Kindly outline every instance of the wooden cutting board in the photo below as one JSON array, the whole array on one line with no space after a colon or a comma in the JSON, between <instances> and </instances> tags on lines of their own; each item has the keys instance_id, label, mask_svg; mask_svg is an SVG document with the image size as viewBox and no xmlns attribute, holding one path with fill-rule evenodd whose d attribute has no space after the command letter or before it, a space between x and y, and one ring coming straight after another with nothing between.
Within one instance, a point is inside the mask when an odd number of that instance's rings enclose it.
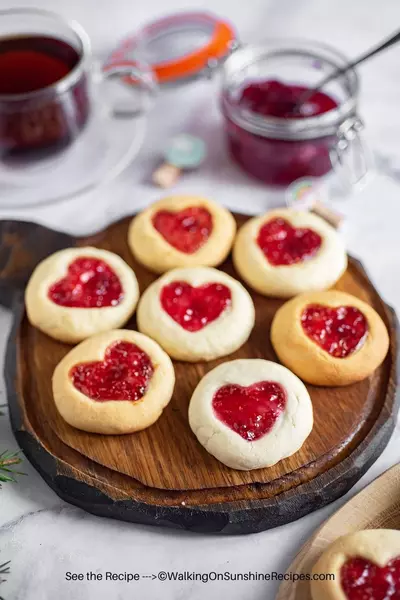
<instances>
[{"instance_id":1,"label":"wooden cutting board","mask_svg":"<svg viewBox=\"0 0 400 600\"><path fill-rule=\"evenodd\" d=\"M400 465L398 464L387 471L365 488L328 519L306 543L295 558L287 572L303 574L311 573L312 568L324 550L338 538L344 535L350 534L363 529L374 529L378 528L393 529L400 529ZM306 581L299 582L283 582L279 590L276 600L311 600L310 582Z\"/></svg>"},{"instance_id":2,"label":"wooden cutting board","mask_svg":"<svg viewBox=\"0 0 400 600\"><path fill-rule=\"evenodd\" d=\"M261 296L249 290L256 307L256 325L248 342L231 356L208 363L193 364L174 362L177 382L173 399L157 423L145 431L125 436L105 436L78 431L66 424L56 411L51 392L51 376L56 365L71 347L51 339L30 325L24 312L23 291L32 270L41 259L58 249L70 246L91 245L116 252L136 271L141 292L157 277L135 262L126 243L129 219L125 219L93 236L76 239L34 224L4 221L0 223L0 302L14 311L14 327L9 341L5 372L14 432L28 458L60 496L96 514L105 514L130 521L147 522L202 531L221 531L233 533L260 531L295 519L332 501L346 492L381 453L392 432L398 408L395 392L397 377L397 321L393 311L382 301L359 262L351 258L348 270L335 287L352 294L371 304L384 319L391 337L391 349L383 365L368 380L343 388L321 388L307 386L313 402L315 421L313 432L298 453L270 468L246 472L229 469L208 454L195 438L188 425L187 410L192 392L204 374L222 362L236 358L262 358L277 360L269 340L269 328L274 315L282 302ZM220 268L237 278L229 258ZM239 226L245 222L246 216L235 215ZM134 317L126 326L134 329L136 325Z\"/></svg>"}]
</instances>

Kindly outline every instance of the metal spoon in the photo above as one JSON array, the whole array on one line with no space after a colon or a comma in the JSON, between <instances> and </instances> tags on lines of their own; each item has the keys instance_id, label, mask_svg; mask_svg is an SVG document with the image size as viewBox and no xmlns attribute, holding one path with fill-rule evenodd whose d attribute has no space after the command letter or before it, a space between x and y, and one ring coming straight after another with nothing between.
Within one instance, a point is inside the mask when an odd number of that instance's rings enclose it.
<instances>
[{"instance_id":1,"label":"metal spoon","mask_svg":"<svg viewBox=\"0 0 400 600\"><path fill-rule=\"evenodd\" d=\"M342 67L336 69L322 80L318 85L304 92L299 98L293 107L292 112L299 112L299 108L313 96L317 92L328 83L334 80L365 61L400 41L400 31L397 32L378 46L373 49L368 51L353 61Z\"/></svg>"}]
</instances>

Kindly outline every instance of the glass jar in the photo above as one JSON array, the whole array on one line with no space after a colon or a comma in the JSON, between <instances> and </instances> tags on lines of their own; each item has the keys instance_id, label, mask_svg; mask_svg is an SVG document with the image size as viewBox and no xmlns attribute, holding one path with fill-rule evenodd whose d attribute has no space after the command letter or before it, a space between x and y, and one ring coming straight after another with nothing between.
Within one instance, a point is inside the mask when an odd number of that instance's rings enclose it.
<instances>
[{"instance_id":1,"label":"glass jar","mask_svg":"<svg viewBox=\"0 0 400 600\"><path fill-rule=\"evenodd\" d=\"M228 148L233 159L249 174L272 186L286 186L299 178L324 176L334 168L342 169L355 182L365 176L367 168L359 135L362 125L357 113L359 83L356 73L352 70L324 86L324 95L334 100L332 108L317 115L286 118L261 114L252 110L242 102L243 92L250 84L277 81L283 84L313 88L333 70L344 66L349 62L342 54L328 46L303 40L286 40L243 46L232 53L224 63L221 101Z\"/></svg>"}]
</instances>

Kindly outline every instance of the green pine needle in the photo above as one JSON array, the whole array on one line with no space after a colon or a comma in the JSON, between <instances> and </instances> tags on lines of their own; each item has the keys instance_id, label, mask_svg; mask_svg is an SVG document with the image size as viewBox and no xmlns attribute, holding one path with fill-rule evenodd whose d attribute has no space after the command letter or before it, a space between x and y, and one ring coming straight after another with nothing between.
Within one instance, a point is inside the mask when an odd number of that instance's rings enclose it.
<instances>
[{"instance_id":1,"label":"green pine needle","mask_svg":"<svg viewBox=\"0 0 400 600\"><path fill-rule=\"evenodd\" d=\"M10 574L10 568L9 566L11 561L8 561L0 565L0 575Z\"/></svg>"},{"instance_id":2,"label":"green pine needle","mask_svg":"<svg viewBox=\"0 0 400 600\"><path fill-rule=\"evenodd\" d=\"M20 453L19 451L11 453L5 451L0 454L0 482L16 482L15 476L20 475L25 475L22 472L15 470L15 466L21 464L22 460L19 455ZM1 570L1 564L0 567Z\"/></svg>"},{"instance_id":3,"label":"green pine needle","mask_svg":"<svg viewBox=\"0 0 400 600\"><path fill-rule=\"evenodd\" d=\"M10 574L10 562L12 561L8 561L0 565L0 584L6 582L6 579L2 576ZM3 600L2 596L1 598L0 596L0 600Z\"/></svg>"}]
</instances>

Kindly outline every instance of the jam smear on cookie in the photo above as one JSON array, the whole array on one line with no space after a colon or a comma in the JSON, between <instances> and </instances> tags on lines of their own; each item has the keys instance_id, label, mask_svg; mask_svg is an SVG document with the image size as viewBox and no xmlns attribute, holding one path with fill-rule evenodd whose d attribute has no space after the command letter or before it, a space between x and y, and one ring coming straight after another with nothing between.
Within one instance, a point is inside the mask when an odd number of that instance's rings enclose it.
<instances>
[{"instance_id":1,"label":"jam smear on cookie","mask_svg":"<svg viewBox=\"0 0 400 600\"><path fill-rule=\"evenodd\" d=\"M304 308L301 317L301 321L302 327L307 336L332 356L336 358L345 358L359 349L365 342L368 332L368 323L365 316L358 308L351 306L330 307L317 304L310 304Z\"/></svg>"},{"instance_id":2,"label":"jam smear on cookie","mask_svg":"<svg viewBox=\"0 0 400 600\"><path fill-rule=\"evenodd\" d=\"M79 308L98 308L116 306L121 302L124 296L122 285L118 277L108 264L102 260L92 257L85 257L84 256L76 259L69 264L67 275L62 279L52 285L48 292L49 298L56 304L64 307Z\"/></svg>"},{"instance_id":3,"label":"jam smear on cookie","mask_svg":"<svg viewBox=\"0 0 400 600\"><path fill-rule=\"evenodd\" d=\"M213 227L212 215L208 210L203 207L198 206L187 208L177 212L165 210L161 210L155 213L152 220L153 226L163 237L168 243L182 253L192 254L198 251L208 239L211 234Z\"/></svg>"},{"instance_id":4,"label":"jam smear on cookie","mask_svg":"<svg viewBox=\"0 0 400 600\"><path fill-rule=\"evenodd\" d=\"M230 289L226 285L219 283L210 283L195 287L184 281L174 281L164 286L161 291L160 298L161 304L165 312L184 329L190 332L195 332L200 330L217 319L226 310L231 306L232 299Z\"/></svg>"},{"instance_id":5,"label":"jam smear on cookie","mask_svg":"<svg viewBox=\"0 0 400 600\"><path fill-rule=\"evenodd\" d=\"M261 381L246 387L236 384L223 385L215 394L212 401L213 410L219 419L248 442L257 440L270 432L279 417L285 409L287 398L285 389L280 384L270 381Z\"/></svg>"},{"instance_id":6,"label":"jam smear on cookie","mask_svg":"<svg viewBox=\"0 0 400 600\"><path fill-rule=\"evenodd\" d=\"M271 265L276 266L292 265L310 259L317 253L321 246L322 242L321 236L316 232L308 228L295 228L287 221L281 217L277 217L268 221L260 228L257 239L257 243L260 248Z\"/></svg>"},{"instance_id":7,"label":"jam smear on cookie","mask_svg":"<svg viewBox=\"0 0 400 600\"><path fill-rule=\"evenodd\" d=\"M395 558L382 567L379 566L366 559L359 557L354 557L346 561L343 565L340 572L341 586L348 600L400 600L400 557Z\"/></svg>"},{"instance_id":8,"label":"jam smear on cookie","mask_svg":"<svg viewBox=\"0 0 400 600\"><path fill-rule=\"evenodd\" d=\"M145 395L154 370L150 357L140 348L136 345L126 341L120 341L108 346L103 361L95 361L77 364L71 369L70 376L75 387L86 396L97 401L119 400L124 401L138 401Z\"/></svg>"}]
</instances>

